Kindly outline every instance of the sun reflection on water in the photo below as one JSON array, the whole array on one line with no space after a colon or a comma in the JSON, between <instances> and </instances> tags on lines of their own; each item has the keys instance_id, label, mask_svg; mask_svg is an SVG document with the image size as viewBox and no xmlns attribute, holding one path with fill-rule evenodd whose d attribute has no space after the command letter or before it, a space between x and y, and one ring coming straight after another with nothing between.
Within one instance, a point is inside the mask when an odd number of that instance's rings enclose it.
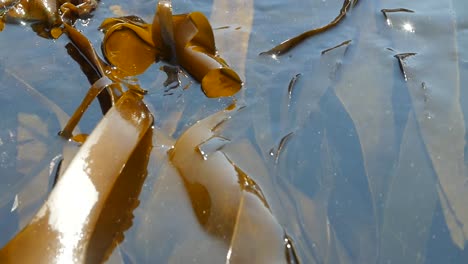
<instances>
[{"instance_id":1,"label":"sun reflection on water","mask_svg":"<svg viewBox=\"0 0 468 264\"><path fill-rule=\"evenodd\" d=\"M412 24L408 22L405 22L402 27L403 29L404 30L408 32L413 33L415 32L414 28Z\"/></svg>"}]
</instances>

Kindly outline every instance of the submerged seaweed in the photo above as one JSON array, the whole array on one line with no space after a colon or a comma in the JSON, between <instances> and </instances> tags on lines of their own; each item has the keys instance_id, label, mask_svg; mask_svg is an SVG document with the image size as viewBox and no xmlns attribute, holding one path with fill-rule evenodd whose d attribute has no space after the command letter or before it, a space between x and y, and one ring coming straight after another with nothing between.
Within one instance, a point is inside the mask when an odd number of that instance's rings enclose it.
<instances>
[{"instance_id":1,"label":"submerged seaweed","mask_svg":"<svg viewBox=\"0 0 468 264\"><path fill-rule=\"evenodd\" d=\"M66 127L64 137L87 143L96 124L128 91L146 103L154 122L132 163L143 165L140 169L127 169L139 173L116 182L115 196L95 226L108 226L115 235L111 239L101 227L89 247L101 247L89 256L91 262L109 257L110 261L136 263L216 263L235 262L374 263L466 263L467 211L466 165L467 161L466 127L468 108L466 84L467 78L467 4L463 0L414 2L400 0L362 1L352 9L354 1L301 1L293 5L284 1L216 0L209 4L196 2L177 3L175 10L184 14L172 16L170 1L161 1L159 15L153 17L155 2L127 1L120 5L104 2L92 13L95 18L53 27L68 34L51 41L34 36L29 28L7 24L0 34L0 108L4 117L0 125L0 229L2 246L30 221L47 197L58 170L57 187L80 144L60 140L55 132ZM198 67L208 61L218 70L226 66L221 55L239 75L235 84L246 83L234 98L207 99L212 91L199 86L210 67ZM291 32L300 32L306 24L327 25L309 33L315 38L286 56L278 57L305 38L307 34L272 52L273 57L257 56L258 52ZM84 97L80 110L67 126L68 117ZM1 15L18 1L2 1ZM214 96L232 92L236 89L214 90ZM103 142L120 143L109 133ZM216 122L207 124L211 117L225 115ZM99 92L99 104L90 103ZM203 59L195 69L191 64L198 59ZM120 125L115 133L128 133ZM117 191L126 186L131 194ZM105 39L100 51L93 51L100 43ZM43 24L43 30L50 35L51 29ZM78 31L63 30L68 24ZM112 149L101 156L114 156ZM129 210L114 211L121 205ZM112 11L116 17L105 19ZM95 30L102 23L102 33ZM200 10L205 16L190 10Z\"/></svg>"}]
</instances>

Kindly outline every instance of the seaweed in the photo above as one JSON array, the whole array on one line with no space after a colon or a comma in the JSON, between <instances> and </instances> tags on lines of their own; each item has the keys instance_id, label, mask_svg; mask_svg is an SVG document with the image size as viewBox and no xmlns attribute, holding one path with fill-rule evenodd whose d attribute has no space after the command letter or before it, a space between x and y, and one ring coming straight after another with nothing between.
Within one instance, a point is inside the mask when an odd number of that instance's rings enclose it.
<instances>
[{"instance_id":1,"label":"seaweed","mask_svg":"<svg viewBox=\"0 0 468 264\"><path fill-rule=\"evenodd\" d=\"M382 14L383 14L385 19L387 20L387 24L391 24L389 22L389 19L387 13L405 12L408 13L414 13L414 11L409 9L403 8L396 8L394 9L381 9Z\"/></svg>"},{"instance_id":2,"label":"seaweed","mask_svg":"<svg viewBox=\"0 0 468 264\"><path fill-rule=\"evenodd\" d=\"M289 101L291 100L294 87L295 87L296 83L301 75L303 74L299 73L297 74L291 78L291 79L288 85L288 97Z\"/></svg>"},{"instance_id":3,"label":"seaweed","mask_svg":"<svg viewBox=\"0 0 468 264\"><path fill-rule=\"evenodd\" d=\"M284 230L272 213L267 201L259 185L237 164L227 156L223 149L231 141L216 135L217 128L229 118L235 110L220 111L198 122L189 128L182 134L168 154L170 161L179 173L189 197L196 218L205 231L221 240L229 249L225 260L231 263L245 263L254 258L258 263L271 263L275 262L299 263L292 239L288 237Z\"/></svg>"},{"instance_id":4,"label":"seaweed","mask_svg":"<svg viewBox=\"0 0 468 264\"><path fill-rule=\"evenodd\" d=\"M282 55L286 53L307 39L313 36L317 35L326 31L338 25L344 18L349 10L357 4L358 0L345 0L338 16L326 25L321 27L312 29L284 41L278 45L267 51L260 53L260 55L273 55L278 56Z\"/></svg>"},{"instance_id":5,"label":"seaweed","mask_svg":"<svg viewBox=\"0 0 468 264\"><path fill-rule=\"evenodd\" d=\"M333 47L329 48L326 49L321 52L321 55L323 55L328 52L333 50L342 46L348 45L353 41L351 40L347 40L345 41L344 41L341 43Z\"/></svg>"},{"instance_id":6,"label":"seaweed","mask_svg":"<svg viewBox=\"0 0 468 264\"><path fill-rule=\"evenodd\" d=\"M282 137L279 143L277 148L272 148L270 151L270 155L274 157L275 161L275 164L277 164L279 159L279 157L288 141L289 141L294 134L294 132L291 132Z\"/></svg>"},{"instance_id":7,"label":"seaweed","mask_svg":"<svg viewBox=\"0 0 468 264\"><path fill-rule=\"evenodd\" d=\"M397 58L399 65L400 70L403 76L405 81L407 81L408 80L406 70L405 72L404 64L404 60L409 57L412 56L417 55L417 53L402 53L394 55L395 58Z\"/></svg>"},{"instance_id":8,"label":"seaweed","mask_svg":"<svg viewBox=\"0 0 468 264\"><path fill-rule=\"evenodd\" d=\"M78 18L85 18L91 16L92 12L96 9L98 4L97 0L81 0L75 1L53 0L21 0L17 1L9 0L0 2L0 9L4 9L0 14L0 32L3 28L3 21L11 22L28 21L32 23L31 25L34 31L40 36L46 38L59 38L63 31L63 23L73 24Z\"/></svg>"},{"instance_id":9,"label":"seaweed","mask_svg":"<svg viewBox=\"0 0 468 264\"><path fill-rule=\"evenodd\" d=\"M151 25L147 24L141 19L134 17L111 18L104 21L101 27L105 34L102 46L103 52L107 60L113 65L130 75L137 75L142 73L154 62L160 59L167 61L172 64L178 64L200 82L203 91L208 98L233 96L241 89L242 81L235 71L231 69L223 59L217 55L213 31L206 17L200 12L172 16L172 9L169 1L163 1L158 6L157 13Z\"/></svg>"},{"instance_id":10,"label":"seaweed","mask_svg":"<svg viewBox=\"0 0 468 264\"><path fill-rule=\"evenodd\" d=\"M65 48L72 59L78 64L91 85L82 101L59 134L64 139L77 141L81 147L71 161L61 162L52 181L53 188L48 198L34 217L0 252L0 263L20 262L25 263L80 262L99 263L105 261L114 249L124 238L123 234L132 224L133 210L138 206L138 197L145 179L152 146L153 116L143 100L146 91L136 84L127 81L129 77L141 74L153 63L164 60L175 66L165 66L167 72L171 71L169 81L180 83L176 77L179 72L178 64L200 82L206 97L222 97L235 95L242 88L242 81L238 75L217 53L212 27L206 17L199 12L172 16L171 1L160 1L153 21L150 25L137 16L110 18L103 21L100 28L105 35L101 47L105 60L100 57L89 40L73 26L74 20L91 14L95 1L86 1L79 5L52 1L54 7L43 17L32 18L33 11L43 12L43 6L31 6L30 17L17 19L33 19L38 21L34 26L37 32L45 37L57 38L64 34L70 41ZM200 224L210 233L225 241L230 253L226 256L228 260L245 262L254 253L262 260L285 260L290 263L299 263L293 242L273 214L259 185L237 164L231 160L221 151L230 141L226 138L214 136L199 142L195 132L201 128L201 136L213 135L230 116L226 113L238 108L234 102L223 111L197 123L182 135L168 156L172 163L179 171L191 200L194 212ZM94 98L98 98L104 116L90 134L73 133ZM258 252L253 252L251 246L242 241L264 238L249 231L253 226L269 238L268 244L256 243ZM191 164L208 172L207 178L211 183L186 170ZM183 161L186 154L191 158L196 149L201 155L201 160ZM196 147L186 151L185 139L190 144L197 143ZM224 199L225 188L232 192L228 200ZM287 140L283 138L278 149L278 155ZM234 182L230 185L213 185L217 181L224 184ZM272 250L268 245L273 245L281 250ZM291 94L294 82L289 87ZM254 213L249 208L256 208Z\"/></svg>"}]
</instances>

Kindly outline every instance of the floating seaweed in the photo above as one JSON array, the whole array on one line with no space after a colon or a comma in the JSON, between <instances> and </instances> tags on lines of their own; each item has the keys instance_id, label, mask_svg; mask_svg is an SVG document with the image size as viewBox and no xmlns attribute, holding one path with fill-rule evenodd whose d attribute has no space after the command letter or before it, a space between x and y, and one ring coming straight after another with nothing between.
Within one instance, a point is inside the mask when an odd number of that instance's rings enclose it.
<instances>
[{"instance_id":1,"label":"floating seaweed","mask_svg":"<svg viewBox=\"0 0 468 264\"><path fill-rule=\"evenodd\" d=\"M386 20L387 24L390 25L392 24L388 16L388 13L404 12L409 13L414 13L414 11L409 9L403 8L397 8L393 9L381 9L381 11L383 15Z\"/></svg>"},{"instance_id":2,"label":"floating seaweed","mask_svg":"<svg viewBox=\"0 0 468 264\"><path fill-rule=\"evenodd\" d=\"M0 263L74 263L87 261L102 262L115 244L114 239L121 240L122 236L114 236L129 225L117 226L109 225L109 219L121 219L122 215L127 214L127 210L133 211L135 207L133 203L128 204L129 209L121 208L122 202L108 203L113 200L128 200L130 196L137 197L142 182L136 184L135 188L128 188L128 181L135 183L134 174L145 174L148 154L144 154L151 148L148 140L143 140L153 121L152 115L142 101L139 95L130 90L123 95L116 104L105 116L85 142L55 186L48 199L30 223L0 251ZM126 181L117 193L115 187L121 185L120 181ZM134 151L141 142L145 142L139 151ZM140 158L132 162L132 153ZM103 158L109 153L113 153L112 158ZM118 206L119 210L106 208ZM24 248L28 248L28 254L24 253ZM122 198L112 198L116 195ZM126 175L125 170L130 170Z\"/></svg>"},{"instance_id":3,"label":"floating seaweed","mask_svg":"<svg viewBox=\"0 0 468 264\"><path fill-rule=\"evenodd\" d=\"M64 20L67 23L72 24L79 18L89 17L96 8L98 4L97 0L80 0L76 1L54 0L8 0L0 2L0 10L4 10L0 14L0 32L3 28L3 23L6 21L10 22L23 21L28 21L32 22L32 27L37 33L39 35L46 38L58 38L62 33L62 29L61 27Z\"/></svg>"},{"instance_id":4,"label":"floating seaweed","mask_svg":"<svg viewBox=\"0 0 468 264\"><path fill-rule=\"evenodd\" d=\"M395 58L397 58L399 65L400 70L403 76L405 81L408 81L407 74L403 65L404 65L404 60L409 57L412 56L417 55L417 53L402 53L394 55Z\"/></svg>"},{"instance_id":5,"label":"floating seaweed","mask_svg":"<svg viewBox=\"0 0 468 264\"><path fill-rule=\"evenodd\" d=\"M346 15L349 10L357 4L358 0L345 0L339 14L335 19L328 24L324 26L307 31L299 35L284 41L278 45L269 50L265 52L260 53L260 55L273 55L278 56L283 54L289 51L301 43L308 38L324 32L338 25Z\"/></svg>"},{"instance_id":6,"label":"floating seaweed","mask_svg":"<svg viewBox=\"0 0 468 264\"><path fill-rule=\"evenodd\" d=\"M55 38L55 28L60 34L64 31L71 41L66 47L69 54L80 66L91 85L83 101L60 133L62 137L74 140L82 144L74 159L69 163L58 168L52 192L46 202L29 224L0 251L0 263L20 262L24 263L77 262L99 263L105 261L117 244L123 240L123 233L131 224L132 212L137 204L137 198L146 175L146 168L151 148L151 125L154 119L142 100L146 91L125 81L126 77L141 74L154 62L160 59L179 64L200 81L205 94L209 97L231 96L241 88L242 82L236 73L217 55L212 28L204 15L197 12L173 17L169 2L159 2L155 23L149 24L135 16L106 19L100 27L105 34L102 47L106 62L99 57L88 39L65 20L67 14L80 12L72 6L63 4L57 20L48 19L42 24L44 31ZM98 96L104 117L90 135L83 134L73 135L73 131L91 103ZM238 174L241 188L258 196L266 207L266 201L258 186L232 162ZM222 145L205 142L200 151L217 153ZM232 259L249 257L236 249ZM279 242L286 248L284 252L290 252L292 243ZM108 159L103 158L106 153L118 152ZM23 248L31 248L28 254L22 254ZM277 223L269 227L282 230ZM44 240L36 240L38 234ZM131 178L140 175L137 180ZM237 242L231 245L240 246ZM123 86L129 88L125 92ZM35 244L42 241L41 245Z\"/></svg>"},{"instance_id":7,"label":"floating seaweed","mask_svg":"<svg viewBox=\"0 0 468 264\"><path fill-rule=\"evenodd\" d=\"M102 50L106 59L109 63L123 71L125 75L134 76L142 73L152 64L156 61L159 53L154 44L151 38L151 25L146 23L140 18L133 16L127 16L129 17L109 18L103 21L100 28L105 33L102 45Z\"/></svg>"},{"instance_id":8,"label":"floating seaweed","mask_svg":"<svg viewBox=\"0 0 468 264\"><path fill-rule=\"evenodd\" d=\"M107 19L102 23L101 28L105 34L102 47L104 55L110 63L128 73L134 75L141 74L155 61L162 59L174 64L178 63L200 83L203 91L207 97L219 97L232 96L241 89L242 82L236 72L232 70L222 58L217 55L214 38L213 31L206 17L200 12L172 16L172 9L169 1L162 1L158 6L157 13L152 24L147 24L141 19L133 16Z\"/></svg>"},{"instance_id":9,"label":"floating seaweed","mask_svg":"<svg viewBox=\"0 0 468 264\"><path fill-rule=\"evenodd\" d=\"M226 156L222 149L224 145L229 144L229 140L216 136L214 128L219 127L219 123L224 123L235 110L224 110L208 117L198 122L183 133L169 152L169 159L181 176L192 204L192 208L200 224L206 231L219 239L228 246L229 250L225 260L230 263L281 263L299 263L293 243L271 212L266 199L257 183L238 166Z\"/></svg>"},{"instance_id":10,"label":"floating seaweed","mask_svg":"<svg viewBox=\"0 0 468 264\"><path fill-rule=\"evenodd\" d=\"M297 81L301 75L299 72L298 74L297 74L291 78L291 79L288 85L288 97L289 101L291 100L292 96L293 90Z\"/></svg>"},{"instance_id":11,"label":"floating seaweed","mask_svg":"<svg viewBox=\"0 0 468 264\"><path fill-rule=\"evenodd\" d=\"M272 148L269 153L271 157L272 156L273 156L275 161L275 164L277 164L280 156L285 146L290 139L294 134L294 132L291 132L282 137L279 143L277 148Z\"/></svg>"},{"instance_id":12,"label":"floating seaweed","mask_svg":"<svg viewBox=\"0 0 468 264\"><path fill-rule=\"evenodd\" d=\"M348 45L350 44L352 40L348 40L344 41L341 43L333 47L329 48L326 49L321 52L322 56L323 55L328 52L335 49L340 47L343 46Z\"/></svg>"}]
</instances>

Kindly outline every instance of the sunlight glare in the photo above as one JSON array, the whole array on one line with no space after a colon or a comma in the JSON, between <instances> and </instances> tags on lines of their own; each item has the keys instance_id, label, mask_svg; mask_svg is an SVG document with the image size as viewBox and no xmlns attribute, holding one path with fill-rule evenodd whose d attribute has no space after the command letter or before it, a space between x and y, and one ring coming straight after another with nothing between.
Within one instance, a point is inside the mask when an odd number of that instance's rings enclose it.
<instances>
[{"instance_id":1,"label":"sunlight glare","mask_svg":"<svg viewBox=\"0 0 468 264\"><path fill-rule=\"evenodd\" d=\"M408 22L407 22L403 24L403 29L408 32L413 33L415 32L414 27Z\"/></svg>"}]
</instances>

